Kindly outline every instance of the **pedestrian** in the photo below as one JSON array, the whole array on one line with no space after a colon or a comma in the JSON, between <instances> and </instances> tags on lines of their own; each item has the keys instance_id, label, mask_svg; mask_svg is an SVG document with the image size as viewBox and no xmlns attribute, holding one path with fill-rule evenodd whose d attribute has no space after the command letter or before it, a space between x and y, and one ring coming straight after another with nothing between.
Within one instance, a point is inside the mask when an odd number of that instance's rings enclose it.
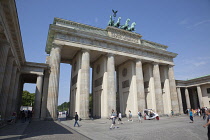
<instances>
[{"instance_id":1,"label":"pedestrian","mask_svg":"<svg viewBox=\"0 0 210 140\"><path fill-rule=\"evenodd\" d=\"M202 107L202 112L203 120L207 119L206 118L206 111L204 107Z\"/></svg>"},{"instance_id":2,"label":"pedestrian","mask_svg":"<svg viewBox=\"0 0 210 140\"><path fill-rule=\"evenodd\" d=\"M128 115L128 121L133 121L132 118L132 114L130 110L129 111L129 115L128 113L129 117Z\"/></svg>"},{"instance_id":3,"label":"pedestrian","mask_svg":"<svg viewBox=\"0 0 210 140\"><path fill-rule=\"evenodd\" d=\"M115 128L114 125L115 125L115 121L117 116L113 109L112 108L112 112L110 118L112 121L112 125L111 123L110 129Z\"/></svg>"},{"instance_id":4,"label":"pedestrian","mask_svg":"<svg viewBox=\"0 0 210 140\"><path fill-rule=\"evenodd\" d=\"M206 126L208 129L208 134L207 132L208 140L210 140L210 110L209 108L206 112L207 116L208 114L207 120L207 122L204 126L203 124L204 129Z\"/></svg>"},{"instance_id":5,"label":"pedestrian","mask_svg":"<svg viewBox=\"0 0 210 140\"><path fill-rule=\"evenodd\" d=\"M32 111L29 110L28 113L28 117L29 123L31 123L32 117Z\"/></svg>"},{"instance_id":6,"label":"pedestrian","mask_svg":"<svg viewBox=\"0 0 210 140\"><path fill-rule=\"evenodd\" d=\"M192 108L189 113L189 115L191 122L189 123L193 123L194 122L193 119L193 115Z\"/></svg>"},{"instance_id":7,"label":"pedestrian","mask_svg":"<svg viewBox=\"0 0 210 140\"><path fill-rule=\"evenodd\" d=\"M142 116L142 115L140 111L138 113L138 118L139 120L138 121L142 123L142 118L141 120Z\"/></svg>"},{"instance_id":8,"label":"pedestrian","mask_svg":"<svg viewBox=\"0 0 210 140\"><path fill-rule=\"evenodd\" d=\"M25 121L25 113L23 109L21 112L21 118L23 124Z\"/></svg>"},{"instance_id":9,"label":"pedestrian","mask_svg":"<svg viewBox=\"0 0 210 140\"><path fill-rule=\"evenodd\" d=\"M201 111L198 107L197 113L198 111L198 116L201 117L201 112L200 114Z\"/></svg>"},{"instance_id":10,"label":"pedestrian","mask_svg":"<svg viewBox=\"0 0 210 140\"><path fill-rule=\"evenodd\" d=\"M122 120L122 116L121 112L119 112L118 117L118 125L120 121L122 125L123 124Z\"/></svg>"},{"instance_id":11,"label":"pedestrian","mask_svg":"<svg viewBox=\"0 0 210 140\"><path fill-rule=\"evenodd\" d=\"M172 109L171 112L171 117L174 117L174 113Z\"/></svg>"},{"instance_id":12,"label":"pedestrian","mask_svg":"<svg viewBox=\"0 0 210 140\"><path fill-rule=\"evenodd\" d=\"M75 120L74 127L75 127L77 123L78 127L80 127L79 122L78 124L78 119L79 117L76 111L75 114Z\"/></svg>"}]
</instances>

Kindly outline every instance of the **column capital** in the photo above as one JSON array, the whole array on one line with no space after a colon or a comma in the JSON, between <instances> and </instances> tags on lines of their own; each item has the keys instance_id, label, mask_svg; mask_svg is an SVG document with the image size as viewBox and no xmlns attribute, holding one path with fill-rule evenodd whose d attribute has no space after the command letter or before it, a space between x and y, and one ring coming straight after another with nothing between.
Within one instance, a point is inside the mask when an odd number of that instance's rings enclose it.
<instances>
[{"instance_id":1,"label":"column capital","mask_svg":"<svg viewBox=\"0 0 210 140\"><path fill-rule=\"evenodd\" d=\"M174 65L168 64L169 69L170 68L176 66Z\"/></svg>"},{"instance_id":2,"label":"column capital","mask_svg":"<svg viewBox=\"0 0 210 140\"><path fill-rule=\"evenodd\" d=\"M115 57L115 54L111 53L107 53L108 58L109 57L111 56Z\"/></svg>"},{"instance_id":3,"label":"column capital","mask_svg":"<svg viewBox=\"0 0 210 140\"><path fill-rule=\"evenodd\" d=\"M135 59L135 62L142 62L142 59Z\"/></svg>"},{"instance_id":4,"label":"column capital","mask_svg":"<svg viewBox=\"0 0 210 140\"><path fill-rule=\"evenodd\" d=\"M62 49L63 47L63 46L53 43L52 46L52 48L58 48Z\"/></svg>"},{"instance_id":5,"label":"column capital","mask_svg":"<svg viewBox=\"0 0 210 140\"><path fill-rule=\"evenodd\" d=\"M83 53L86 52L90 53L90 50L88 49L81 49L82 54Z\"/></svg>"},{"instance_id":6,"label":"column capital","mask_svg":"<svg viewBox=\"0 0 210 140\"><path fill-rule=\"evenodd\" d=\"M154 62L153 60L152 64L155 65L159 65L159 63L158 62Z\"/></svg>"},{"instance_id":7,"label":"column capital","mask_svg":"<svg viewBox=\"0 0 210 140\"><path fill-rule=\"evenodd\" d=\"M37 74L37 77L43 77L45 75L43 74Z\"/></svg>"}]
</instances>

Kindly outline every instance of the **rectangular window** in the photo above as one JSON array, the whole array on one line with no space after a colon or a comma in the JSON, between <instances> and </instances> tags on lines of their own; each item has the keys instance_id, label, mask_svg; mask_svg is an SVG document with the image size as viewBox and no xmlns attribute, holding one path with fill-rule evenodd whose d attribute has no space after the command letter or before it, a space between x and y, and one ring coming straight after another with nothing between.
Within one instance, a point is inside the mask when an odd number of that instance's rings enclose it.
<instances>
[{"instance_id":1,"label":"rectangular window","mask_svg":"<svg viewBox=\"0 0 210 140\"><path fill-rule=\"evenodd\" d=\"M210 88L207 88L207 93L210 94Z\"/></svg>"}]
</instances>

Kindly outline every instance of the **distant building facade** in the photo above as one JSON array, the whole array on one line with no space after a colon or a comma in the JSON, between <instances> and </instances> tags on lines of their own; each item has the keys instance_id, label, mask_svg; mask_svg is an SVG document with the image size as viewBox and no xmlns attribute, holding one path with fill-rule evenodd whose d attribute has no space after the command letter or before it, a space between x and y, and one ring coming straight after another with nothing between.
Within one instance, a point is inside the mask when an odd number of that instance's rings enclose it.
<instances>
[{"instance_id":1,"label":"distant building facade","mask_svg":"<svg viewBox=\"0 0 210 140\"><path fill-rule=\"evenodd\" d=\"M210 75L206 75L208 76L204 76L188 80L176 80L177 91L178 95L180 109L183 109L184 113L187 109L193 108L191 109L196 109L204 107L210 108Z\"/></svg>"}]
</instances>

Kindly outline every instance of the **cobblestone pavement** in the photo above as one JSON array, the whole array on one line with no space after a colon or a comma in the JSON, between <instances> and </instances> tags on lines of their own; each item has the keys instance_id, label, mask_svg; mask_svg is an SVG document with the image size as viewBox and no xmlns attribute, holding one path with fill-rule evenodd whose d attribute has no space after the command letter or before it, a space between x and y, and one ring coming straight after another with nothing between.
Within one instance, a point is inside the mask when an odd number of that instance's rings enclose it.
<instances>
[{"instance_id":1,"label":"cobblestone pavement","mask_svg":"<svg viewBox=\"0 0 210 140\"><path fill-rule=\"evenodd\" d=\"M190 121L188 116L182 116L180 117L172 117L174 118L166 117L161 117L159 121L155 120L143 120L143 123L139 123L135 118L133 122L128 122L126 118L123 119L124 123L125 124L120 124L115 127L119 127L117 128L109 130L111 129L109 129L111 122L111 120L105 119L101 119L90 121L92 120L85 120L79 121L79 124L83 126L79 127L73 127L74 121L74 120L61 121L61 123L90 138L94 140L139 140L143 139L150 140L207 140L207 129L202 126L207 122L198 117L194 117L194 123L189 123Z\"/></svg>"},{"instance_id":2,"label":"cobblestone pavement","mask_svg":"<svg viewBox=\"0 0 210 140\"><path fill-rule=\"evenodd\" d=\"M189 123L190 121L187 116L183 116L179 117L172 117L174 118L166 117L161 117L159 121L155 120L143 120L143 123L139 123L135 118L133 122L128 122L126 118L123 118L124 124L115 125L119 128L109 129L112 120L105 119L91 120L85 120L79 121L80 127L73 127L74 123L74 120L65 120L64 118L60 118L60 121L52 122L54 121L34 121L31 123L18 123L0 128L0 139L13 140L21 139L28 140L34 139L39 140L87 140L91 139L96 140L139 140L143 139L150 140L207 140L207 129L201 126L207 122L198 117L194 117L195 121L194 123Z\"/></svg>"},{"instance_id":3,"label":"cobblestone pavement","mask_svg":"<svg viewBox=\"0 0 210 140\"><path fill-rule=\"evenodd\" d=\"M29 140L33 139L40 140L88 140L90 139L83 135L64 125L57 121L32 121L31 123L25 122L27 123L19 123L21 122L12 125L8 125L0 129L0 139L11 140L16 140L20 139Z\"/></svg>"}]
</instances>

